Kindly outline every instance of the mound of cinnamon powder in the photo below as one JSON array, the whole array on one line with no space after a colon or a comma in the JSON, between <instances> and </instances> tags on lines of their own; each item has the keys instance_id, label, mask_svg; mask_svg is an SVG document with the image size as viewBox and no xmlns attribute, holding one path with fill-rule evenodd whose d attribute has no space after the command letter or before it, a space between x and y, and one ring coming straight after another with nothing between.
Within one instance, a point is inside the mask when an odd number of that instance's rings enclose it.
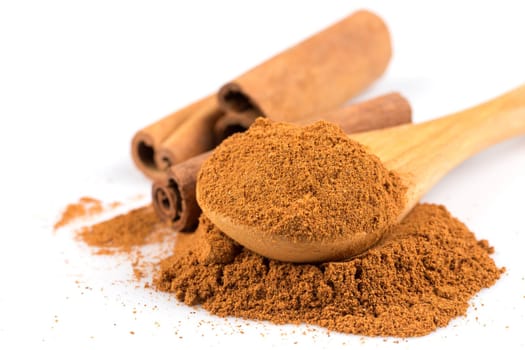
<instances>
[{"instance_id":1,"label":"mound of cinnamon powder","mask_svg":"<svg viewBox=\"0 0 525 350\"><path fill-rule=\"evenodd\" d=\"M130 212L116 216L108 220L89 226L84 227L77 232L78 237L88 245L101 248L114 248L120 251L129 251L131 248L149 243L158 242L162 241L165 235L172 232L168 225L160 221L154 211L152 205L148 205L130 211Z\"/></svg>"},{"instance_id":2,"label":"mound of cinnamon powder","mask_svg":"<svg viewBox=\"0 0 525 350\"><path fill-rule=\"evenodd\" d=\"M247 132L234 135L222 143L214 152L213 156L205 162L198 176L199 204L214 211L227 214L233 222L254 227L265 234L289 237L296 240L329 239L363 232L377 240L382 230L395 222L404 204L404 194L406 189L397 175L385 168L377 157L367 152L363 146L349 139L339 127L327 122L319 122L306 127L300 127L288 124L271 122L264 118L259 118Z\"/></svg>"},{"instance_id":3,"label":"mound of cinnamon powder","mask_svg":"<svg viewBox=\"0 0 525 350\"><path fill-rule=\"evenodd\" d=\"M190 305L200 304L211 313L222 316L234 316L283 323L310 323L341 332L375 336L407 337L424 335L448 324L450 320L466 312L469 299L483 288L491 286L505 269L498 269L489 254L493 251L486 241L478 241L466 226L451 216L442 205L417 205L403 222L392 227L377 245L363 254L348 261L317 264L292 264L267 259L239 246L223 234L203 216L195 235L187 236L183 246L171 257L162 261L155 284L160 290L174 293L178 299Z\"/></svg>"},{"instance_id":4,"label":"mound of cinnamon powder","mask_svg":"<svg viewBox=\"0 0 525 350\"><path fill-rule=\"evenodd\" d=\"M69 224L77 219L91 216L102 213L104 208L101 201L97 199L90 197L85 196L79 199L78 203L72 203L67 206L62 213L61 218L53 225L55 230ZM111 204L112 207L118 206L116 205L120 204L116 202Z\"/></svg>"}]
</instances>

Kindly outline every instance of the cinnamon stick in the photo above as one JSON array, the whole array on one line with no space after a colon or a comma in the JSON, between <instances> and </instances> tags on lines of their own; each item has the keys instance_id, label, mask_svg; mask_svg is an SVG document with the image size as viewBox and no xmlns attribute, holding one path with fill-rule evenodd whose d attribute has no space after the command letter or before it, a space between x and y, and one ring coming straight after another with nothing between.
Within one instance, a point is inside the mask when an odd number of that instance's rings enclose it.
<instances>
[{"instance_id":1,"label":"cinnamon stick","mask_svg":"<svg viewBox=\"0 0 525 350\"><path fill-rule=\"evenodd\" d=\"M211 95L137 132L132 141L132 156L136 165L150 178L159 179L164 176L163 169L212 148L234 131L245 129L259 116L263 115L278 121L293 121L314 116L338 107L369 85L383 73L390 59L391 51L388 29L380 18L368 11L359 11L249 71L220 89L218 95ZM221 117L221 109L226 113Z\"/></svg>"},{"instance_id":2,"label":"cinnamon stick","mask_svg":"<svg viewBox=\"0 0 525 350\"><path fill-rule=\"evenodd\" d=\"M226 138L231 135L237 132L242 132L247 130L255 120L258 117L263 116L257 110L253 109L249 109L241 112L237 112L229 111L225 113L219 118L214 126L213 131L216 139L219 143Z\"/></svg>"},{"instance_id":3,"label":"cinnamon stick","mask_svg":"<svg viewBox=\"0 0 525 350\"><path fill-rule=\"evenodd\" d=\"M158 166L155 159L157 151L162 143L188 119L204 106L208 104L216 101L217 97L215 94L206 97L192 104L163 118L140 130L134 135L131 146L132 158L138 168L147 176L152 179L157 179L163 177L164 173Z\"/></svg>"},{"instance_id":4,"label":"cinnamon stick","mask_svg":"<svg viewBox=\"0 0 525 350\"><path fill-rule=\"evenodd\" d=\"M293 123L301 125L307 125L319 120L327 120L339 125L350 130L355 133L363 131L383 128L397 125L404 116L411 117L410 105L402 96L397 93L391 93L357 104L349 105L323 114L319 116L297 120ZM233 112L222 115L215 125L214 132L218 140L223 140L235 132L241 132L247 130L259 115L253 110L246 111L237 113ZM368 119L368 124L362 124L361 119L351 117L357 113L367 115L379 115L379 118L372 118Z\"/></svg>"},{"instance_id":5,"label":"cinnamon stick","mask_svg":"<svg viewBox=\"0 0 525 350\"><path fill-rule=\"evenodd\" d=\"M215 125L223 113L219 108L217 99L213 98L205 101L191 115L188 119L167 138L163 141L156 153L155 162L159 169L165 170L174 164L179 163L214 148L218 144L213 130Z\"/></svg>"},{"instance_id":6,"label":"cinnamon stick","mask_svg":"<svg viewBox=\"0 0 525 350\"><path fill-rule=\"evenodd\" d=\"M371 12L362 10L355 13L259 65L221 88L219 92L219 103L226 112L242 112L253 108L257 114L269 117L273 120L292 122L301 119L314 116L339 107L371 84L385 71L391 56L391 46L389 32L383 20Z\"/></svg>"},{"instance_id":7,"label":"cinnamon stick","mask_svg":"<svg viewBox=\"0 0 525 350\"><path fill-rule=\"evenodd\" d=\"M155 210L160 218L171 222L174 229L178 231L192 231L196 226L201 212L195 197L195 190L197 174L202 164L213 152L209 151L168 168L166 178L155 181L152 187L152 199ZM311 123L322 119L336 123L347 133L358 132L389 127L411 122L411 109L408 101L398 93L391 93L374 99L339 109L318 117L296 122L303 125Z\"/></svg>"},{"instance_id":8,"label":"cinnamon stick","mask_svg":"<svg viewBox=\"0 0 525 350\"><path fill-rule=\"evenodd\" d=\"M165 178L157 180L152 184L152 203L157 214L162 220L171 222L174 230L181 231L189 231L195 228L199 218L201 210L196 201L195 192L197 175L203 163L212 153L212 150L170 167L167 169Z\"/></svg>"},{"instance_id":9,"label":"cinnamon stick","mask_svg":"<svg viewBox=\"0 0 525 350\"><path fill-rule=\"evenodd\" d=\"M365 101L347 106L325 113L320 116L294 121L294 124L303 125L308 125L320 120L329 121L340 126L346 133L357 133L366 131L391 127L411 122L412 111L408 100L397 92L387 94Z\"/></svg>"}]
</instances>

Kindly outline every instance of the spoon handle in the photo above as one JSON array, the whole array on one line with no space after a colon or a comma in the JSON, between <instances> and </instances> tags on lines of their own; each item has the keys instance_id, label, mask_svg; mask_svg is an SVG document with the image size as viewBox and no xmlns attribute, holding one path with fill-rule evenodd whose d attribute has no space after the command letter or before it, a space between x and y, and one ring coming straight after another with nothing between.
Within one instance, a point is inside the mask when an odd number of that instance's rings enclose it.
<instances>
[{"instance_id":1,"label":"spoon handle","mask_svg":"<svg viewBox=\"0 0 525 350\"><path fill-rule=\"evenodd\" d=\"M515 89L489 101L476 106L444 117L419 124L402 126L384 130L352 135L352 138L365 145L369 146L370 150L380 158L389 169L396 170L406 182L408 188L406 213L410 210L430 188L452 169L465 160L483 149L502 141L525 133L525 84Z\"/></svg>"}]
</instances>

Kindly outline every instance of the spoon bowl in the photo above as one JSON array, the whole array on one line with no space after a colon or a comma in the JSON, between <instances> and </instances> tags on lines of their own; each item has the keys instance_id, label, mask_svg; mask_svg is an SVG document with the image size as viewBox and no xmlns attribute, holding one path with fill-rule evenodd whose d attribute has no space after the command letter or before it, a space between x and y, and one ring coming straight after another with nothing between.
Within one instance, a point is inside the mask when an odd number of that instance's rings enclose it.
<instances>
[{"instance_id":1,"label":"spoon bowl","mask_svg":"<svg viewBox=\"0 0 525 350\"><path fill-rule=\"evenodd\" d=\"M327 239L321 234L317 240L291 240L289 237L275 234L271 235L268 234L257 227L233 222L231 218L223 213L211 210L205 212L207 217L218 227L231 238L245 247L261 255L272 259L290 262L313 262L333 260L339 260L359 254L377 242L381 237L380 233L371 234L364 232L354 233L350 236L334 237Z\"/></svg>"}]
</instances>

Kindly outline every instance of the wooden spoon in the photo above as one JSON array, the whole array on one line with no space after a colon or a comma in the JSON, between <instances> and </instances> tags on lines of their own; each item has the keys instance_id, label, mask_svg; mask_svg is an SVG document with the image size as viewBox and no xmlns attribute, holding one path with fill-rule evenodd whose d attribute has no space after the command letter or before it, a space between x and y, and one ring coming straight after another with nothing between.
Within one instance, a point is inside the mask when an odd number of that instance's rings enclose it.
<instances>
[{"instance_id":1,"label":"wooden spoon","mask_svg":"<svg viewBox=\"0 0 525 350\"><path fill-rule=\"evenodd\" d=\"M485 148L506 139L525 133L525 85L481 105L445 117L419 124L410 124L392 128L350 135L351 138L368 147L371 152L378 156L387 168L396 171L407 185L406 204L398 220L402 220L421 198L428 191L448 172L466 159ZM211 211L200 198L199 184L197 184L197 199L204 213L216 226L233 239L254 252L273 259L292 262L317 262L351 257L362 252L378 241L378 237L374 235L349 233L348 237L344 237L327 242L326 240L297 242L286 236L268 237L255 227L234 223L226 212Z\"/></svg>"}]
</instances>

